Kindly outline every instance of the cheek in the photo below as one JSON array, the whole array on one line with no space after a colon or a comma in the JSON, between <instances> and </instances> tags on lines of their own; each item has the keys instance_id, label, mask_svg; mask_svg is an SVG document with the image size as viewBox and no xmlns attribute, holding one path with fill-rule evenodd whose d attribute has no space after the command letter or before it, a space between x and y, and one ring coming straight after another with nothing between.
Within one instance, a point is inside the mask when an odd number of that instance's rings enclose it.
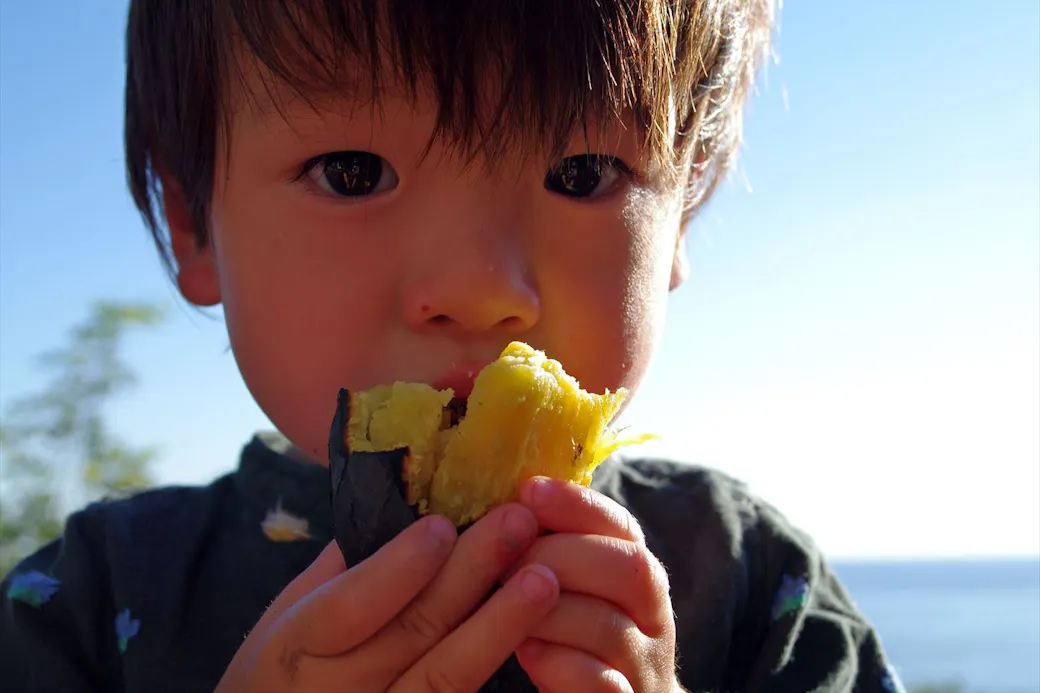
<instances>
[{"instance_id":1,"label":"cheek","mask_svg":"<svg viewBox=\"0 0 1040 693\"><path fill-rule=\"evenodd\" d=\"M547 287L547 319L558 328L552 346L565 366L590 390L616 389L620 385L634 391L643 379L664 327L672 260L679 220L678 206L665 206L657 197L633 195L620 216L596 229L557 242L557 257L567 262L554 265L553 287Z\"/></svg>"},{"instance_id":2,"label":"cheek","mask_svg":"<svg viewBox=\"0 0 1040 693\"><path fill-rule=\"evenodd\" d=\"M386 262L343 262L344 257L361 257L376 252L344 234L301 220L291 206L253 199L252 204L224 204L213 213L214 250L221 286L225 317L234 356L247 388L272 423L297 446L320 460L325 460L328 431L339 386L351 386L366 375L361 365L377 362L377 345L388 328L388 301L392 301Z\"/></svg>"},{"instance_id":3,"label":"cheek","mask_svg":"<svg viewBox=\"0 0 1040 693\"><path fill-rule=\"evenodd\" d=\"M623 215L630 237L628 270L626 277L623 309L626 329L626 343L630 344L631 358L638 368L638 377L642 378L656 349L664 329L674 256L681 219L680 199L647 194L633 195Z\"/></svg>"}]
</instances>

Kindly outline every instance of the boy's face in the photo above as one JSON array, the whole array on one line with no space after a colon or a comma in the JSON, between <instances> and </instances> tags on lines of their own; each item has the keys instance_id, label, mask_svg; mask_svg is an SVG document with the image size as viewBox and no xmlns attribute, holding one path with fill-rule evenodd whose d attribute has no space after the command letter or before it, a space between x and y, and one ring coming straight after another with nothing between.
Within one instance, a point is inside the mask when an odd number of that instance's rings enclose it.
<instances>
[{"instance_id":1,"label":"boy's face","mask_svg":"<svg viewBox=\"0 0 1040 693\"><path fill-rule=\"evenodd\" d=\"M641 183L640 135L620 124L586 146L580 132L562 160L550 161L542 155L498 157L490 175L480 161L468 167L439 143L423 158L435 117L435 103L383 94L378 110L346 100L322 100L313 108L274 88L277 107L232 94L233 112L229 132L218 137L211 215L211 243L196 249L179 199L171 187L165 202L182 294L199 305L223 304L233 351L248 388L275 426L303 451L318 461L326 461L328 432L339 387L358 389L401 380L461 388L511 340L521 340L547 352L591 391L639 386L663 325L667 292L681 281L685 265L680 248L681 194ZM246 93L268 95L258 74ZM602 154L600 169L584 153Z\"/></svg>"}]
</instances>

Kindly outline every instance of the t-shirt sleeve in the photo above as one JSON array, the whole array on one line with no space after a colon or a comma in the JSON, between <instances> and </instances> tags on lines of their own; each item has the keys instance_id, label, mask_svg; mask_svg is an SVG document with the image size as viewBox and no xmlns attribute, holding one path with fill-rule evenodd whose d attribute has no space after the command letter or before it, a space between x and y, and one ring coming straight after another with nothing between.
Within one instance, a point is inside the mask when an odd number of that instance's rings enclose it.
<instances>
[{"instance_id":1,"label":"t-shirt sleeve","mask_svg":"<svg viewBox=\"0 0 1040 693\"><path fill-rule=\"evenodd\" d=\"M597 487L629 508L643 525L648 546L668 570L677 632L678 675L683 686L694 693L902 693L902 687L887 661L877 633L858 609L814 542L772 507L753 496L742 483L717 472L670 460L635 459L603 469Z\"/></svg>"},{"instance_id":2,"label":"t-shirt sleeve","mask_svg":"<svg viewBox=\"0 0 1040 693\"><path fill-rule=\"evenodd\" d=\"M749 693L779 693L811 691L822 693L901 693L903 689L884 652L879 635L860 611L823 555L809 537L795 528L771 506L757 503L757 522L748 530L756 534L757 552L749 554L752 590L744 624L743 641L743 671L733 671L734 678L743 678L740 689Z\"/></svg>"},{"instance_id":3,"label":"t-shirt sleeve","mask_svg":"<svg viewBox=\"0 0 1040 693\"><path fill-rule=\"evenodd\" d=\"M111 600L105 584L105 573L93 551L95 543L90 540L89 522L83 512L70 516L62 536L21 561L0 583L0 679L3 689L12 693L37 692L88 693L119 690L121 686L114 653L118 647L113 630Z\"/></svg>"}]
</instances>

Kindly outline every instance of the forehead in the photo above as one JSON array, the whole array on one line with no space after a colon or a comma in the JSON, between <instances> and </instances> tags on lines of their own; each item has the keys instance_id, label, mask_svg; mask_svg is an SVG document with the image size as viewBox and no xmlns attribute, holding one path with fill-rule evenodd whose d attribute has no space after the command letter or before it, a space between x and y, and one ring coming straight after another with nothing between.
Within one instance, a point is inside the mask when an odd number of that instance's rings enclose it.
<instances>
[{"instance_id":1,"label":"forehead","mask_svg":"<svg viewBox=\"0 0 1040 693\"><path fill-rule=\"evenodd\" d=\"M361 3L306 0L291 4L269 0L228 0L234 25L224 54L230 57L224 87L226 104L236 119L267 122L290 113L302 117L325 114L352 115L362 108L379 108L391 101L404 101L433 110L432 137L446 140L471 154L494 155L506 147L562 152L577 133L597 136L621 126L635 133L659 132L670 127L666 113L669 97L649 87L648 76L659 73L641 43L622 29L631 18L628 0L570 0L566 3L518 0L508 3L458 0L455 15L448 17L438 3ZM590 14L589 6L601 7Z\"/></svg>"},{"instance_id":2,"label":"forehead","mask_svg":"<svg viewBox=\"0 0 1040 693\"><path fill-rule=\"evenodd\" d=\"M229 139L245 134L258 137L286 135L295 141L338 146L337 138L349 133L355 138L360 127L369 135L380 137L396 132L401 146L420 147L420 160L433 149L465 165L483 165L489 175L533 163L540 166L585 147L590 151L619 156L650 176L652 171L634 115L629 109L608 119L592 108L586 120L558 124L556 132L506 117L500 110L500 104L509 100L500 72L484 74L471 102L464 103L465 117L459 117L459 102L446 107L428 80L421 80L413 87L396 75L380 76L379 89L373 88L370 73L359 66L345 71L335 85L297 85L275 75L265 64L250 56L242 56L247 68L243 69L227 95L232 108L227 128Z\"/></svg>"}]
</instances>

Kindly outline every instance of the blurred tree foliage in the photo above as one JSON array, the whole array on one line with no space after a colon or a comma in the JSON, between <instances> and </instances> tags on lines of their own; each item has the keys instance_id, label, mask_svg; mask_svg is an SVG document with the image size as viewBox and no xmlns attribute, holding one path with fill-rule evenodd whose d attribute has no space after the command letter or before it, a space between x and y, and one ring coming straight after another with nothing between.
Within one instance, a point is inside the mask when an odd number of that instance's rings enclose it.
<instances>
[{"instance_id":1,"label":"blurred tree foliage","mask_svg":"<svg viewBox=\"0 0 1040 693\"><path fill-rule=\"evenodd\" d=\"M107 425L105 407L113 397L131 388L137 382L134 374L122 360L120 346L129 328L159 325L164 316L158 305L100 302L93 306L89 316L72 330L65 346L40 355L40 367L51 376L39 391L9 403L0 420L0 576L5 575L23 557L61 534L68 510L105 496L116 496L151 485L150 466L157 452L151 448L134 448L119 440Z\"/></svg>"}]
</instances>

